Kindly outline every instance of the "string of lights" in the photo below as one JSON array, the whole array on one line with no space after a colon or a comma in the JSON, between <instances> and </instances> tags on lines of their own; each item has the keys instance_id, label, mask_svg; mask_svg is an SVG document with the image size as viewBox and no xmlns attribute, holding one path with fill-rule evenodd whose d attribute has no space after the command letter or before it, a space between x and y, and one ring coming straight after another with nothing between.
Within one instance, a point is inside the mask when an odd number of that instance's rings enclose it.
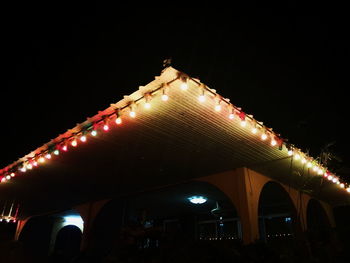
<instances>
[{"instance_id":1,"label":"string of lights","mask_svg":"<svg viewBox=\"0 0 350 263\"><path fill-rule=\"evenodd\" d=\"M225 106L229 113L227 117L229 121L238 118L241 128L246 130L259 137L263 143L269 142L271 147L277 147L282 151L284 145L287 150L288 154L293 160L298 161L315 174L324 178L350 193L350 185L340 181L339 177L332 173L318 161L300 150L300 149L289 143L271 129L254 119L252 115L248 115L240 108L230 103L229 99L224 98L206 85L182 72L178 72L178 76L172 80L161 84L154 89L146 92L136 99L128 101L125 105L114 108L112 112L108 113L101 112L85 122L74 129L68 135L58 139L45 145L39 149L43 150L35 152L33 156L25 158L11 164L0 171L0 182L5 183L20 174L39 166L47 161L51 160L63 153L68 151L69 147L77 147L80 142L84 143L88 140L88 136L96 137L101 130L108 132L111 128L111 124L114 120L115 125L122 125L123 121L123 116L127 110L131 118L136 118L137 114L138 105L140 101L144 101L143 105L145 110L149 110L152 106L152 99L160 93L161 99L165 104L169 99L169 88L177 88L171 84L180 79L179 89L185 92L190 88L189 82L199 89L198 103L204 104L208 99L213 99L215 103L214 111L218 113L222 111Z\"/></svg>"}]
</instances>

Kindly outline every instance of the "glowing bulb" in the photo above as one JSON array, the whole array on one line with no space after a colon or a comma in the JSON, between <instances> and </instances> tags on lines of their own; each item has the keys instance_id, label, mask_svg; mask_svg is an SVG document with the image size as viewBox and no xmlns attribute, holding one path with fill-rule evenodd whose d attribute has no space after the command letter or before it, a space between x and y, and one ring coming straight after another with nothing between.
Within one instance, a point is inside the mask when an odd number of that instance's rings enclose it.
<instances>
[{"instance_id":1,"label":"glowing bulb","mask_svg":"<svg viewBox=\"0 0 350 263\"><path fill-rule=\"evenodd\" d=\"M332 182L335 183L338 181L337 178L333 178Z\"/></svg>"},{"instance_id":2,"label":"glowing bulb","mask_svg":"<svg viewBox=\"0 0 350 263\"><path fill-rule=\"evenodd\" d=\"M240 124L242 127L245 127L247 123L246 122L245 120L242 120Z\"/></svg>"},{"instance_id":3,"label":"glowing bulb","mask_svg":"<svg viewBox=\"0 0 350 263\"><path fill-rule=\"evenodd\" d=\"M345 187L344 183L340 183L340 187L343 188Z\"/></svg>"},{"instance_id":4,"label":"glowing bulb","mask_svg":"<svg viewBox=\"0 0 350 263\"><path fill-rule=\"evenodd\" d=\"M74 139L71 143L72 146L75 147L77 146L77 141Z\"/></svg>"},{"instance_id":5,"label":"glowing bulb","mask_svg":"<svg viewBox=\"0 0 350 263\"><path fill-rule=\"evenodd\" d=\"M257 128L255 127L253 127L251 131L254 135L255 134L257 133Z\"/></svg>"},{"instance_id":6,"label":"glowing bulb","mask_svg":"<svg viewBox=\"0 0 350 263\"><path fill-rule=\"evenodd\" d=\"M10 177L15 177L15 173L12 172L10 175L12 176Z\"/></svg>"},{"instance_id":7,"label":"glowing bulb","mask_svg":"<svg viewBox=\"0 0 350 263\"><path fill-rule=\"evenodd\" d=\"M183 81L185 82L182 82L180 86L181 90L185 91L186 89L187 91L188 87L187 81Z\"/></svg>"},{"instance_id":8,"label":"glowing bulb","mask_svg":"<svg viewBox=\"0 0 350 263\"><path fill-rule=\"evenodd\" d=\"M206 98L204 94L200 95L198 98L199 102L203 103L204 101L205 103Z\"/></svg>"},{"instance_id":9,"label":"glowing bulb","mask_svg":"<svg viewBox=\"0 0 350 263\"><path fill-rule=\"evenodd\" d=\"M313 169L313 171L317 172L319 168L317 167L319 166L314 166Z\"/></svg>"},{"instance_id":10,"label":"glowing bulb","mask_svg":"<svg viewBox=\"0 0 350 263\"><path fill-rule=\"evenodd\" d=\"M326 178L330 181L333 179L333 176L330 175Z\"/></svg>"},{"instance_id":11,"label":"glowing bulb","mask_svg":"<svg viewBox=\"0 0 350 263\"><path fill-rule=\"evenodd\" d=\"M307 165L308 168L311 168L312 167L312 163L310 162L308 162Z\"/></svg>"},{"instance_id":12,"label":"glowing bulb","mask_svg":"<svg viewBox=\"0 0 350 263\"><path fill-rule=\"evenodd\" d=\"M91 133L92 136L96 136L97 135L97 131L96 130L92 130Z\"/></svg>"},{"instance_id":13,"label":"glowing bulb","mask_svg":"<svg viewBox=\"0 0 350 263\"><path fill-rule=\"evenodd\" d=\"M104 132L105 131L108 131L109 129L109 127L106 123L103 127Z\"/></svg>"},{"instance_id":14,"label":"glowing bulb","mask_svg":"<svg viewBox=\"0 0 350 263\"><path fill-rule=\"evenodd\" d=\"M263 140L266 140L267 138L267 136L264 132L261 136L262 141Z\"/></svg>"},{"instance_id":15,"label":"glowing bulb","mask_svg":"<svg viewBox=\"0 0 350 263\"><path fill-rule=\"evenodd\" d=\"M300 159L300 155L299 154L295 154L294 158L296 159L294 160L299 160Z\"/></svg>"},{"instance_id":16,"label":"glowing bulb","mask_svg":"<svg viewBox=\"0 0 350 263\"><path fill-rule=\"evenodd\" d=\"M9 176L8 174L6 177L7 180L10 180L11 178L10 174Z\"/></svg>"},{"instance_id":17,"label":"glowing bulb","mask_svg":"<svg viewBox=\"0 0 350 263\"><path fill-rule=\"evenodd\" d=\"M288 155L291 156L293 155L293 150L288 150Z\"/></svg>"},{"instance_id":18,"label":"glowing bulb","mask_svg":"<svg viewBox=\"0 0 350 263\"><path fill-rule=\"evenodd\" d=\"M80 139L82 142L86 142L87 139L85 135L84 135L80 137Z\"/></svg>"},{"instance_id":19,"label":"glowing bulb","mask_svg":"<svg viewBox=\"0 0 350 263\"><path fill-rule=\"evenodd\" d=\"M221 106L222 105L219 104L215 105L215 111L219 112L220 110L221 112Z\"/></svg>"},{"instance_id":20,"label":"glowing bulb","mask_svg":"<svg viewBox=\"0 0 350 263\"><path fill-rule=\"evenodd\" d=\"M350 187L349 187L345 190L348 190L346 191L350 193Z\"/></svg>"},{"instance_id":21,"label":"glowing bulb","mask_svg":"<svg viewBox=\"0 0 350 263\"><path fill-rule=\"evenodd\" d=\"M303 165L304 164L307 162L305 158L303 158L302 161Z\"/></svg>"},{"instance_id":22,"label":"glowing bulb","mask_svg":"<svg viewBox=\"0 0 350 263\"><path fill-rule=\"evenodd\" d=\"M129 114L131 116L129 117L135 118L136 116L136 115L135 111L131 110Z\"/></svg>"},{"instance_id":23,"label":"glowing bulb","mask_svg":"<svg viewBox=\"0 0 350 263\"><path fill-rule=\"evenodd\" d=\"M232 113L229 114L229 119L232 119L230 120L234 119L234 114Z\"/></svg>"},{"instance_id":24,"label":"glowing bulb","mask_svg":"<svg viewBox=\"0 0 350 263\"><path fill-rule=\"evenodd\" d=\"M26 168L24 166L20 168L21 173L22 172L26 172Z\"/></svg>"},{"instance_id":25,"label":"glowing bulb","mask_svg":"<svg viewBox=\"0 0 350 263\"><path fill-rule=\"evenodd\" d=\"M49 153L45 155L46 160L47 159L51 159L52 155L51 157L51 153L50 155Z\"/></svg>"},{"instance_id":26,"label":"glowing bulb","mask_svg":"<svg viewBox=\"0 0 350 263\"><path fill-rule=\"evenodd\" d=\"M168 101L169 97L167 96L169 95L163 94L161 98L163 102L164 101Z\"/></svg>"},{"instance_id":27,"label":"glowing bulb","mask_svg":"<svg viewBox=\"0 0 350 263\"><path fill-rule=\"evenodd\" d=\"M64 145L62 148L63 151L67 151L68 149L67 145Z\"/></svg>"},{"instance_id":28,"label":"glowing bulb","mask_svg":"<svg viewBox=\"0 0 350 263\"><path fill-rule=\"evenodd\" d=\"M117 117L115 121L117 125L118 123L118 125L122 124L122 120L121 117Z\"/></svg>"},{"instance_id":29,"label":"glowing bulb","mask_svg":"<svg viewBox=\"0 0 350 263\"><path fill-rule=\"evenodd\" d=\"M318 175L322 175L324 173L322 169L319 169L318 171Z\"/></svg>"},{"instance_id":30,"label":"glowing bulb","mask_svg":"<svg viewBox=\"0 0 350 263\"><path fill-rule=\"evenodd\" d=\"M33 163L33 166L37 167L38 166L38 162L37 161L33 161L32 165Z\"/></svg>"},{"instance_id":31,"label":"glowing bulb","mask_svg":"<svg viewBox=\"0 0 350 263\"><path fill-rule=\"evenodd\" d=\"M44 157L40 157L39 160L40 163L44 163L45 162L45 158Z\"/></svg>"},{"instance_id":32,"label":"glowing bulb","mask_svg":"<svg viewBox=\"0 0 350 263\"><path fill-rule=\"evenodd\" d=\"M6 182L6 178L4 176L1 180L2 184L4 182ZM2 222L2 219L1 220Z\"/></svg>"},{"instance_id":33,"label":"glowing bulb","mask_svg":"<svg viewBox=\"0 0 350 263\"><path fill-rule=\"evenodd\" d=\"M146 110L147 109L150 109L151 107L151 103L150 102L146 102L144 106Z\"/></svg>"},{"instance_id":34,"label":"glowing bulb","mask_svg":"<svg viewBox=\"0 0 350 263\"><path fill-rule=\"evenodd\" d=\"M271 146L275 146L277 143L277 141L273 139L271 141Z\"/></svg>"},{"instance_id":35,"label":"glowing bulb","mask_svg":"<svg viewBox=\"0 0 350 263\"><path fill-rule=\"evenodd\" d=\"M55 155L59 155L59 150L56 149L54 152Z\"/></svg>"},{"instance_id":36,"label":"glowing bulb","mask_svg":"<svg viewBox=\"0 0 350 263\"><path fill-rule=\"evenodd\" d=\"M32 164L28 164L26 167L26 168L31 169L33 168Z\"/></svg>"}]
</instances>

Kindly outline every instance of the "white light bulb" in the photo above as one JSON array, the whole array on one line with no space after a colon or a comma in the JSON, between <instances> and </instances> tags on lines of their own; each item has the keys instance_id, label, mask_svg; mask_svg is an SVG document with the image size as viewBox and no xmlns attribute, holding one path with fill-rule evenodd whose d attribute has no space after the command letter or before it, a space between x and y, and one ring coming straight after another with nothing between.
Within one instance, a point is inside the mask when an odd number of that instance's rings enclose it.
<instances>
[{"instance_id":1,"label":"white light bulb","mask_svg":"<svg viewBox=\"0 0 350 263\"><path fill-rule=\"evenodd\" d=\"M87 139L85 135L84 135L80 137L80 139L82 142L86 142Z\"/></svg>"},{"instance_id":2,"label":"white light bulb","mask_svg":"<svg viewBox=\"0 0 350 263\"><path fill-rule=\"evenodd\" d=\"M255 134L257 133L257 128L253 127L251 131L254 135Z\"/></svg>"},{"instance_id":3,"label":"white light bulb","mask_svg":"<svg viewBox=\"0 0 350 263\"><path fill-rule=\"evenodd\" d=\"M240 124L242 127L245 127L247 123L246 122L245 120L242 120Z\"/></svg>"},{"instance_id":4,"label":"white light bulb","mask_svg":"<svg viewBox=\"0 0 350 263\"><path fill-rule=\"evenodd\" d=\"M206 98L204 94L200 95L198 98L199 102L203 103L204 101L205 103Z\"/></svg>"},{"instance_id":5,"label":"white light bulb","mask_svg":"<svg viewBox=\"0 0 350 263\"><path fill-rule=\"evenodd\" d=\"M267 136L264 132L261 136L262 141L263 140L266 140L267 138Z\"/></svg>"},{"instance_id":6,"label":"white light bulb","mask_svg":"<svg viewBox=\"0 0 350 263\"><path fill-rule=\"evenodd\" d=\"M150 102L146 102L144 106L146 110L147 109L150 109L151 107L151 103Z\"/></svg>"},{"instance_id":7,"label":"white light bulb","mask_svg":"<svg viewBox=\"0 0 350 263\"><path fill-rule=\"evenodd\" d=\"M350 187L348 187L347 189L347 193L348 191L350 194Z\"/></svg>"},{"instance_id":8,"label":"white light bulb","mask_svg":"<svg viewBox=\"0 0 350 263\"><path fill-rule=\"evenodd\" d=\"M122 122L122 121L121 117L117 117L115 121L116 123L116 124L120 125Z\"/></svg>"},{"instance_id":9,"label":"white light bulb","mask_svg":"<svg viewBox=\"0 0 350 263\"><path fill-rule=\"evenodd\" d=\"M272 139L271 142L271 146L276 146L277 143L276 140Z\"/></svg>"},{"instance_id":10,"label":"white light bulb","mask_svg":"<svg viewBox=\"0 0 350 263\"><path fill-rule=\"evenodd\" d=\"M33 168L32 164L28 164L26 167L26 168L31 169Z\"/></svg>"},{"instance_id":11,"label":"white light bulb","mask_svg":"<svg viewBox=\"0 0 350 263\"><path fill-rule=\"evenodd\" d=\"M293 155L293 150L288 150L288 155L291 156Z\"/></svg>"},{"instance_id":12,"label":"white light bulb","mask_svg":"<svg viewBox=\"0 0 350 263\"><path fill-rule=\"evenodd\" d=\"M330 175L326 178L330 181L333 179L333 176Z\"/></svg>"},{"instance_id":13,"label":"white light bulb","mask_svg":"<svg viewBox=\"0 0 350 263\"><path fill-rule=\"evenodd\" d=\"M220 110L221 112L221 106L222 105L219 104L215 105L215 111L219 112Z\"/></svg>"},{"instance_id":14,"label":"white light bulb","mask_svg":"<svg viewBox=\"0 0 350 263\"><path fill-rule=\"evenodd\" d=\"M300 159L300 155L299 154L295 154L294 158L295 160L299 160Z\"/></svg>"},{"instance_id":15,"label":"white light bulb","mask_svg":"<svg viewBox=\"0 0 350 263\"><path fill-rule=\"evenodd\" d=\"M340 183L340 187L343 188L345 187L344 183Z\"/></svg>"},{"instance_id":16,"label":"white light bulb","mask_svg":"<svg viewBox=\"0 0 350 263\"><path fill-rule=\"evenodd\" d=\"M163 102L164 101L168 101L169 97L167 96L169 95L163 94L161 98Z\"/></svg>"},{"instance_id":17,"label":"white light bulb","mask_svg":"<svg viewBox=\"0 0 350 263\"><path fill-rule=\"evenodd\" d=\"M54 152L55 155L59 155L59 150L56 149Z\"/></svg>"},{"instance_id":18,"label":"white light bulb","mask_svg":"<svg viewBox=\"0 0 350 263\"><path fill-rule=\"evenodd\" d=\"M7 180L10 180L11 178L10 174L9 176L8 174L6 177Z\"/></svg>"},{"instance_id":19,"label":"white light bulb","mask_svg":"<svg viewBox=\"0 0 350 263\"><path fill-rule=\"evenodd\" d=\"M91 133L92 136L96 136L97 135L97 131L96 130L92 130Z\"/></svg>"},{"instance_id":20,"label":"white light bulb","mask_svg":"<svg viewBox=\"0 0 350 263\"><path fill-rule=\"evenodd\" d=\"M184 91L188 89L188 85L187 82L182 82L180 86L181 90L183 90Z\"/></svg>"},{"instance_id":21,"label":"white light bulb","mask_svg":"<svg viewBox=\"0 0 350 263\"><path fill-rule=\"evenodd\" d=\"M234 114L232 113L229 114L229 119L233 120L234 118Z\"/></svg>"},{"instance_id":22,"label":"white light bulb","mask_svg":"<svg viewBox=\"0 0 350 263\"><path fill-rule=\"evenodd\" d=\"M51 157L51 153L50 155L49 153L45 155L46 160L47 159L51 159L52 155Z\"/></svg>"},{"instance_id":23,"label":"white light bulb","mask_svg":"<svg viewBox=\"0 0 350 263\"><path fill-rule=\"evenodd\" d=\"M136 115L135 111L130 111L130 114L129 112L130 117L135 118L136 116Z\"/></svg>"}]
</instances>

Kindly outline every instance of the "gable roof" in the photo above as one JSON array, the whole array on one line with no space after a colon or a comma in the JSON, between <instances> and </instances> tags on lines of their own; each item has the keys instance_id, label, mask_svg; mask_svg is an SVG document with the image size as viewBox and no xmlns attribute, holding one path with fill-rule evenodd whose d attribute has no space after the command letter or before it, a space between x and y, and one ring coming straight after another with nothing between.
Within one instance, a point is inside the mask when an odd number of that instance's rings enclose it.
<instances>
[{"instance_id":1,"label":"gable roof","mask_svg":"<svg viewBox=\"0 0 350 263\"><path fill-rule=\"evenodd\" d=\"M151 104L153 117L161 117L165 116L176 119L176 121L188 126L193 131L208 139L208 141L203 143L203 147L215 154L215 148L220 146L220 153L225 154L225 158L230 158L234 167L247 166L257 170L266 164L285 160L297 167L298 173L302 173L315 178L324 179L335 184L342 191L350 191L349 185L343 182L315 159L309 156L274 132L272 128L268 128L241 109L232 104L230 100L219 95L215 90L210 88L198 80L187 75L171 67L166 67L159 76L155 77L155 80L144 86L140 86L138 90L95 115L89 118L84 122L77 125L9 165L0 170L0 179L2 183L14 180L31 170L40 169L41 162L54 162L62 156L67 148L75 148L74 144L83 144L80 140L83 136L89 140L92 131L103 132L106 124L111 131L118 126L115 122L118 117L122 120L133 118L128 116L132 110L137 114L149 111L144 108L147 102ZM172 107L183 107L180 113L162 106L173 102ZM157 125L158 132L170 133L165 128ZM272 169L279 171L278 165ZM287 172L281 168L280 172ZM160 111L154 111L158 107ZM181 122L181 116L185 116ZM56 152L61 156L55 156Z\"/></svg>"}]
</instances>

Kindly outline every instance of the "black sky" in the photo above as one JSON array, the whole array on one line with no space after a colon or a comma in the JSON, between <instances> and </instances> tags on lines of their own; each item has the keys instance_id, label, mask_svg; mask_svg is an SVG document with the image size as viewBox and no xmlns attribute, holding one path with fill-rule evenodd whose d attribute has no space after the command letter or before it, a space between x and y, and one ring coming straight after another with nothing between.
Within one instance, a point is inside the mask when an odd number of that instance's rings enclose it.
<instances>
[{"instance_id":1,"label":"black sky","mask_svg":"<svg viewBox=\"0 0 350 263\"><path fill-rule=\"evenodd\" d=\"M175 68L201 80L250 114L305 151L309 150L315 158L327 143L335 143L330 149L344 160L341 166L349 166L348 141L348 97L346 93L349 86L348 74L349 46L348 18L346 7L330 2L325 6L317 2L308 4L289 1L282 3L263 3L237 4L231 7L220 7L207 5L203 8L191 9L174 2L168 7L161 8L135 6L123 7L116 4L55 2L13 3L3 7L2 24L2 82L0 112L2 122L0 132L2 140L0 166L4 167L60 134L134 91L141 85L148 83L162 70L162 60L171 56Z\"/></svg>"}]
</instances>

